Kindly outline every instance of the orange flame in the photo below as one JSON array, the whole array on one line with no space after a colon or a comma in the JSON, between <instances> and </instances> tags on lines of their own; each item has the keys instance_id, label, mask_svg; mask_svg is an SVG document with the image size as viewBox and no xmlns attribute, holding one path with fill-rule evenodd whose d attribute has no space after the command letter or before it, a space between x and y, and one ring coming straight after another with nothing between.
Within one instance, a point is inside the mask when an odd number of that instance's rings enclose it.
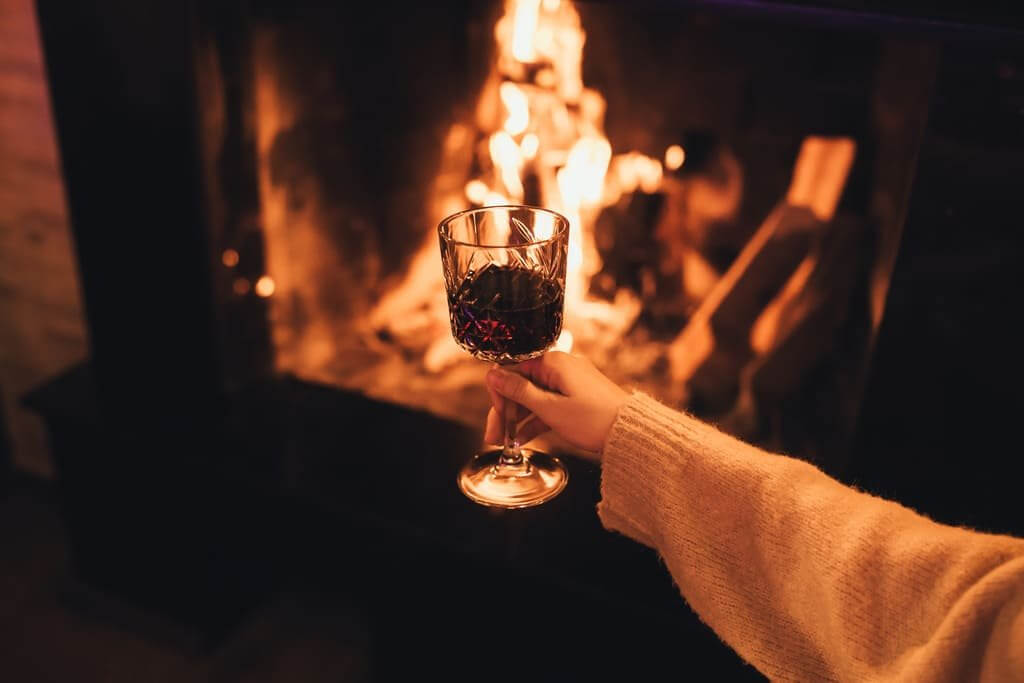
<instances>
[{"instance_id":1,"label":"orange flame","mask_svg":"<svg viewBox=\"0 0 1024 683\"><path fill-rule=\"evenodd\" d=\"M269 275L264 275L259 278L254 286L254 291L258 296L266 298L272 296L275 291L276 287L274 280Z\"/></svg>"},{"instance_id":2,"label":"orange flame","mask_svg":"<svg viewBox=\"0 0 1024 683\"><path fill-rule=\"evenodd\" d=\"M478 111L501 112L496 117L478 116L479 135L487 142L479 166L484 172L463 185L461 193L470 204L487 206L528 201L562 213L570 222L566 291L566 330L557 347L568 351L574 345L610 347L639 314L639 301L627 292L620 292L613 303L591 299L587 294L591 279L603 266L594 239L594 224L601 209L617 201L622 195L637 191L654 192L660 187L663 169L660 161L636 152L615 155L603 129L606 103L601 94L583 85L582 62L586 36L577 10L569 0L506 0L504 15L496 22L497 63L488 88L483 91ZM434 344L425 362L433 372L459 357L452 344ZM416 296L417 286L411 276L399 289L403 296ZM534 229L540 239L551 235L554 224L539 223ZM540 194L527 197L527 177ZM422 249L436 249L436 244L428 240Z\"/></svg>"},{"instance_id":3,"label":"orange flame","mask_svg":"<svg viewBox=\"0 0 1024 683\"><path fill-rule=\"evenodd\" d=\"M536 57L534 46L538 20L539 0L522 0L515 4L513 37L512 42L512 51L515 58L519 61L525 63L532 63Z\"/></svg>"},{"instance_id":4,"label":"orange flame","mask_svg":"<svg viewBox=\"0 0 1024 683\"><path fill-rule=\"evenodd\" d=\"M666 149L665 156L665 166L670 170L676 170L680 168L685 161L685 151L681 145L673 144Z\"/></svg>"},{"instance_id":5,"label":"orange flame","mask_svg":"<svg viewBox=\"0 0 1024 683\"><path fill-rule=\"evenodd\" d=\"M510 134L503 130L493 134L490 138L489 149L491 158L494 165L499 171L502 184L510 196L518 200L523 198L524 190L520 174L520 169L522 162L520 150Z\"/></svg>"},{"instance_id":6,"label":"orange flame","mask_svg":"<svg viewBox=\"0 0 1024 683\"><path fill-rule=\"evenodd\" d=\"M508 80L500 85L499 93L508 115L504 123L504 128L507 133L512 136L518 135L527 129L529 121L528 99L521 89Z\"/></svg>"},{"instance_id":7,"label":"orange flame","mask_svg":"<svg viewBox=\"0 0 1024 683\"><path fill-rule=\"evenodd\" d=\"M532 133L529 133L525 135L524 134L520 147L523 159L527 160L531 160L535 158L539 149L539 140L536 134Z\"/></svg>"},{"instance_id":8,"label":"orange flame","mask_svg":"<svg viewBox=\"0 0 1024 683\"><path fill-rule=\"evenodd\" d=\"M465 187L465 193L468 200L473 203L479 205L485 202L489 193L489 189L485 183L478 179L475 179L468 182Z\"/></svg>"}]
</instances>

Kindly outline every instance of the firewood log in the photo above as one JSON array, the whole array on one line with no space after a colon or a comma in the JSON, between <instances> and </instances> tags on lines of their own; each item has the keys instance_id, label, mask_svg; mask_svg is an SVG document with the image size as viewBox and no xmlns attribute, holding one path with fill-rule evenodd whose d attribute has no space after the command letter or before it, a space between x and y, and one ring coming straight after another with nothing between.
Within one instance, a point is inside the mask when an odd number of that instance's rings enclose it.
<instances>
[{"instance_id":1,"label":"firewood log","mask_svg":"<svg viewBox=\"0 0 1024 683\"><path fill-rule=\"evenodd\" d=\"M853 141L845 138L831 139L811 137L804 141L794 169L793 179L786 196L769 215L695 312L682 332L671 344L667 352L670 376L679 393L711 413L727 410L738 393L740 371L755 354L749 343L750 330L758 316L807 256L814 241L833 216L851 167L855 150Z\"/></svg>"}]
</instances>

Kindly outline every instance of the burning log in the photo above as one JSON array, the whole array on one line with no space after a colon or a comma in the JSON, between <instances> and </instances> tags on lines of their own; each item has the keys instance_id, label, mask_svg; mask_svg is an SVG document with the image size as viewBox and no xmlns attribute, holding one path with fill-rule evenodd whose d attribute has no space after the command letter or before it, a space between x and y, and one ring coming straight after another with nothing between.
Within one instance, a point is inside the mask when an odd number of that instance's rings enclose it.
<instances>
[{"instance_id":1,"label":"burning log","mask_svg":"<svg viewBox=\"0 0 1024 683\"><path fill-rule=\"evenodd\" d=\"M810 252L796 268L779 293L760 314L751 329L750 344L755 356L740 370L739 395L733 409L721 422L724 429L749 440L759 440L762 419L775 412L781 401L797 387L807 372L832 350L832 342L838 330L848 317L851 294L861 270L865 246L863 222L844 216L838 218L816 240Z\"/></svg>"},{"instance_id":2,"label":"burning log","mask_svg":"<svg viewBox=\"0 0 1024 683\"><path fill-rule=\"evenodd\" d=\"M721 413L731 406L739 390L740 370L757 354L750 344L750 332L754 322L787 280L792 280L797 268L806 258L816 237L824 231L826 223L832 219L852 163L855 146L850 139L807 138L802 146L787 196L767 218L694 313L686 327L668 348L669 374L672 381L676 400L687 402L711 413Z\"/></svg>"}]
</instances>

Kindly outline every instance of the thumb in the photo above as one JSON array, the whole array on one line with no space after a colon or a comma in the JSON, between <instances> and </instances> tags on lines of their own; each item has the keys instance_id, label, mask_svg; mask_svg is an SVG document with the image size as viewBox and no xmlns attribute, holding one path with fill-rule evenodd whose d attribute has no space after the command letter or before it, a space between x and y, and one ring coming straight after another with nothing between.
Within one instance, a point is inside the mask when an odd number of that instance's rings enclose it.
<instances>
[{"instance_id":1,"label":"thumb","mask_svg":"<svg viewBox=\"0 0 1024 683\"><path fill-rule=\"evenodd\" d=\"M523 406L542 417L555 395L541 389L521 375L495 367L490 370L486 377L486 382L489 388L496 393L514 402Z\"/></svg>"}]
</instances>

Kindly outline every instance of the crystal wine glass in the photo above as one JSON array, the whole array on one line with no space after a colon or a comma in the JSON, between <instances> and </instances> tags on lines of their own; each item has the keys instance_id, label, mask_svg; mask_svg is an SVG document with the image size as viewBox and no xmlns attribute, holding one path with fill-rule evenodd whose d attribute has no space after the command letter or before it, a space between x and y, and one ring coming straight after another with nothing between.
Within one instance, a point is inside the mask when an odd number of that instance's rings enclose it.
<instances>
[{"instance_id":1,"label":"crystal wine glass","mask_svg":"<svg viewBox=\"0 0 1024 683\"><path fill-rule=\"evenodd\" d=\"M456 213L442 220L438 229L452 332L458 344L478 359L501 364L513 364L543 355L558 339L562 325L569 224L564 216L549 210L526 206L490 206ZM506 400L503 418L505 429L504 446L479 452L462 468L457 481L465 496L480 504L505 508L521 508L541 504L564 490L569 473L557 457L521 447L517 437L519 407Z\"/></svg>"}]
</instances>

